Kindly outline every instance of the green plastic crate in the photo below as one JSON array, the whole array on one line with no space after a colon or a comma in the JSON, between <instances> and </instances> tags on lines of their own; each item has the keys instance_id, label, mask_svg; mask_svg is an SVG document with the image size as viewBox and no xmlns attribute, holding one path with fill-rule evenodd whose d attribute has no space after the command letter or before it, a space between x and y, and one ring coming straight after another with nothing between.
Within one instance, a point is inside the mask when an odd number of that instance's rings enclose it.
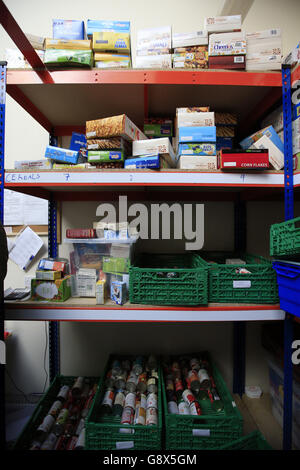
<instances>
[{"instance_id":1,"label":"green plastic crate","mask_svg":"<svg viewBox=\"0 0 300 470\"><path fill-rule=\"evenodd\" d=\"M248 254L239 255L230 253L218 252L207 253L203 255L207 262L212 261L209 264L209 302L226 303L243 303L266 304L275 304L279 302L277 281L275 272L270 261L260 256L256 256ZM241 264L231 265L225 263L225 258L240 258L247 262L245 265ZM251 274L240 274L235 271L240 268L246 268Z\"/></svg>"},{"instance_id":2,"label":"green plastic crate","mask_svg":"<svg viewBox=\"0 0 300 470\"><path fill-rule=\"evenodd\" d=\"M217 449L226 443L229 443L241 437L243 429L243 419L218 369L207 353L205 354L212 368L214 380L220 397L224 405L224 409L220 412L216 412L212 408L209 400L198 400L203 414L199 416L170 414L168 411L165 384L163 379L163 394L165 425L165 438L167 450L206 450ZM199 355L203 358L203 352ZM192 357L200 356L196 354Z\"/></svg>"},{"instance_id":3,"label":"green plastic crate","mask_svg":"<svg viewBox=\"0 0 300 470\"><path fill-rule=\"evenodd\" d=\"M137 258L136 262L130 267L130 277L129 298L131 303L136 304L165 305L204 305L208 303L208 265L198 254L185 253L187 254L144 254Z\"/></svg>"},{"instance_id":4,"label":"green plastic crate","mask_svg":"<svg viewBox=\"0 0 300 470\"><path fill-rule=\"evenodd\" d=\"M162 407L161 384L161 377L160 366L158 369L158 424L149 426L143 425L122 425L119 418L113 417L99 417L99 409L105 392L104 381L107 373L115 356L110 356L103 376L99 383L99 387L86 421L86 432L85 436L86 440L86 450L115 450L119 449L146 450L160 450L162 447ZM123 433L119 430L125 428L131 430L131 433ZM130 359L130 356L123 356L117 355L118 359Z\"/></svg>"},{"instance_id":5,"label":"green plastic crate","mask_svg":"<svg viewBox=\"0 0 300 470\"><path fill-rule=\"evenodd\" d=\"M272 450L272 448L266 440L259 431L254 431L248 435L240 438L225 445L221 446L219 450Z\"/></svg>"},{"instance_id":6,"label":"green plastic crate","mask_svg":"<svg viewBox=\"0 0 300 470\"><path fill-rule=\"evenodd\" d=\"M55 399L61 387L64 385L72 386L77 377L73 376L69 376L57 375L54 379L50 385L48 389L43 396L39 401L31 417L25 426L23 430L17 439L14 445L12 450L28 450L32 441L33 441L35 432L38 427L41 423L47 414ZM100 377L86 377L95 383L98 383Z\"/></svg>"},{"instance_id":7,"label":"green plastic crate","mask_svg":"<svg viewBox=\"0 0 300 470\"><path fill-rule=\"evenodd\" d=\"M299 217L277 224L273 224L270 228L270 256L291 256L295 255L300 254L300 217Z\"/></svg>"}]
</instances>

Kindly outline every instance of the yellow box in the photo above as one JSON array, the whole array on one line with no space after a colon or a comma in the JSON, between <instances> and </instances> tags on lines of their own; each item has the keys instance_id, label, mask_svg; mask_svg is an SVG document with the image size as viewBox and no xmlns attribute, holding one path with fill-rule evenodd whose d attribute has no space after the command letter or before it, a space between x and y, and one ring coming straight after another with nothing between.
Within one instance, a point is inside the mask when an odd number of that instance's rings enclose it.
<instances>
[{"instance_id":1,"label":"yellow box","mask_svg":"<svg viewBox=\"0 0 300 470\"><path fill-rule=\"evenodd\" d=\"M94 57L95 67L100 68L115 68L113 67L120 68L129 68L131 65L131 59L130 55L116 54L94 52Z\"/></svg>"},{"instance_id":2,"label":"yellow box","mask_svg":"<svg viewBox=\"0 0 300 470\"><path fill-rule=\"evenodd\" d=\"M102 32L97 32L93 33L92 46L93 50L96 51L118 52L119 53L130 54L130 34L128 33L116 32L104 31Z\"/></svg>"},{"instance_id":3,"label":"yellow box","mask_svg":"<svg viewBox=\"0 0 300 470\"><path fill-rule=\"evenodd\" d=\"M91 50L92 46L92 44L90 40L68 40L58 39L46 38L45 41L45 49L65 49L70 50L74 49L79 50Z\"/></svg>"}]
</instances>

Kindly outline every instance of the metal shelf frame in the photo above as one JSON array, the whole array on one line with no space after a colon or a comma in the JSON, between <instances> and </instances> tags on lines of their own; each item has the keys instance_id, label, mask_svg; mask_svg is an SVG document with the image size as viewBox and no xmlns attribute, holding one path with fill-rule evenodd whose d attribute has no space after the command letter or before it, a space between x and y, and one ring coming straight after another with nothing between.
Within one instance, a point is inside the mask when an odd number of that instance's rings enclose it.
<instances>
[{"instance_id":1,"label":"metal shelf frame","mask_svg":"<svg viewBox=\"0 0 300 470\"><path fill-rule=\"evenodd\" d=\"M242 127L245 132L269 109L278 102L283 92L285 143L285 159L286 165L283 183L281 175L276 175L274 187L284 187L286 218L291 218L293 201L293 173L291 147L291 112L290 89L291 71L285 68L283 77L278 72L254 73L231 71L177 71L173 70L153 71L146 70L110 71L93 70L83 71L50 71L42 63L21 29L14 19L2 0L0 0L0 22L10 36L32 66L32 70L6 71L6 64L0 64L1 81L0 100L0 217L3 217L3 194L4 184L11 189L26 191L34 186L45 197L49 197L49 256L55 257L58 253L56 234L56 200L52 191L57 183L45 181L42 185L41 180L28 182L4 179L5 94L8 93L50 133L50 143L56 136L69 135L75 130L82 131L82 125L64 125L52 123L21 89L21 85L46 85L50 87L56 86L113 84L117 86L122 84L143 86L144 117L148 114L149 98L149 86L158 84L163 85L220 86L263 87L270 87L269 93L257 105ZM285 389L284 412L284 449L291 449L292 411L292 372L291 357L292 319L288 314L284 320L285 330ZM245 362L246 322L236 321L233 316L227 320L232 321L234 330L233 353L234 357L233 392L243 394L245 385ZM59 346L59 330L58 317L53 319L49 318L50 350L49 349L51 378L59 372L60 367ZM245 246L246 222L245 211L247 206L240 199L235 205L235 247ZM197 173L195 177L190 172L185 185L208 186L226 186L222 180L217 185L213 180L203 181ZM266 187L265 180L259 184L249 182L245 187ZM107 186L120 185L123 181L109 180ZM166 186L166 182L153 180L150 185ZM132 183L145 186L145 179L137 180ZM175 179L172 184L175 188L181 184ZM124 185L131 186L132 181L125 180ZM236 185L242 188L245 178ZM4 316L1 316L1 329L4 325ZM102 187L106 184L102 179L98 185ZM299 68L294 73L294 77L299 76ZM73 189L82 182L74 182ZM3 429L3 417L1 413L1 429ZM164 177L169 178L172 173L167 173ZM140 175L137 171L131 175ZM71 316L70 321L77 321ZM227 186L234 184L231 180ZM61 181L60 187L64 186Z\"/></svg>"}]
</instances>

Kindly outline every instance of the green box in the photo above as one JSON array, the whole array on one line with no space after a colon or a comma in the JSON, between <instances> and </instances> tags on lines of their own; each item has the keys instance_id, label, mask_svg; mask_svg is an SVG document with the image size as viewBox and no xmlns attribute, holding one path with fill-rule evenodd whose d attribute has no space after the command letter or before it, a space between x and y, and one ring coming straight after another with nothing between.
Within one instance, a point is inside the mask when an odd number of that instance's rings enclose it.
<instances>
[{"instance_id":1,"label":"green box","mask_svg":"<svg viewBox=\"0 0 300 470\"><path fill-rule=\"evenodd\" d=\"M270 256L294 256L300 254L300 217L299 217L277 224L273 224L270 229Z\"/></svg>"},{"instance_id":2,"label":"green box","mask_svg":"<svg viewBox=\"0 0 300 470\"><path fill-rule=\"evenodd\" d=\"M199 356L203 357L204 354L210 365L218 393L223 403L224 407L222 411L218 412L213 410L209 399L203 400L198 400L202 412L201 416L172 414L168 410L165 382L163 377L162 389L164 408L166 450L206 450L217 449L223 445L241 437L243 429L243 419L218 369L208 353L201 353ZM197 353L191 357L198 357Z\"/></svg>"},{"instance_id":3,"label":"green box","mask_svg":"<svg viewBox=\"0 0 300 470\"><path fill-rule=\"evenodd\" d=\"M31 279L31 300L36 301L45 301L47 300L53 302L63 302L71 297L71 276L68 275L61 279L58 279L54 281L50 281L37 279Z\"/></svg>"},{"instance_id":4,"label":"green box","mask_svg":"<svg viewBox=\"0 0 300 470\"><path fill-rule=\"evenodd\" d=\"M272 267L272 262L260 256L256 256L248 254L237 254L222 252L207 252L201 254L209 264L209 302L226 303L275 304L279 302L277 281L276 278L276 273ZM225 264L226 258L240 258L246 262L246 264ZM241 274L237 271L241 269L247 269L250 273Z\"/></svg>"},{"instance_id":5,"label":"green box","mask_svg":"<svg viewBox=\"0 0 300 470\"><path fill-rule=\"evenodd\" d=\"M208 301L208 264L197 254L186 253L184 254L144 254L139 256L129 270L129 298L131 303L158 305L205 305Z\"/></svg>"},{"instance_id":6,"label":"green box","mask_svg":"<svg viewBox=\"0 0 300 470\"><path fill-rule=\"evenodd\" d=\"M44 62L46 65L55 66L66 66L70 67L74 66L87 67L93 67L93 54L91 50L72 50L52 49L48 49L45 51Z\"/></svg>"},{"instance_id":7,"label":"green box","mask_svg":"<svg viewBox=\"0 0 300 470\"><path fill-rule=\"evenodd\" d=\"M112 273L116 274L121 273L129 273L130 263L130 259L128 258L106 257L103 257L103 272L106 273Z\"/></svg>"},{"instance_id":8,"label":"green box","mask_svg":"<svg viewBox=\"0 0 300 470\"><path fill-rule=\"evenodd\" d=\"M12 449L13 450L20 450L24 451L29 450L31 443L34 438L35 431L41 423L47 414L55 399L60 389L63 385L67 385L70 387L73 385L77 377L75 376L69 376L57 375L53 380L45 394L42 397L37 404L35 409L31 417L21 432L16 441ZM98 384L99 380L99 377L87 377L90 381L92 383Z\"/></svg>"},{"instance_id":9,"label":"green box","mask_svg":"<svg viewBox=\"0 0 300 470\"><path fill-rule=\"evenodd\" d=\"M118 161L124 161L124 154L122 150L100 150L98 151L88 151L88 162L93 163L105 162Z\"/></svg>"},{"instance_id":10,"label":"green box","mask_svg":"<svg viewBox=\"0 0 300 470\"><path fill-rule=\"evenodd\" d=\"M149 137L172 137L173 135L173 127L172 120L171 122L161 123L145 123L144 126L144 134Z\"/></svg>"},{"instance_id":11,"label":"green box","mask_svg":"<svg viewBox=\"0 0 300 470\"><path fill-rule=\"evenodd\" d=\"M105 391L104 383L107 372L110 370L113 359L117 359L121 361L124 359L132 359L132 357L119 355L117 356L110 356L101 380L92 406L86 420L86 450L115 450L118 448L137 450L146 450L151 451L162 449L162 395L161 386L162 378L160 366L158 364L158 390L157 394L158 400L158 421L156 425L121 425L119 417L105 416L103 417L99 416L99 407L102 402ZM125 427L132 432L126 433L119 431Z\"/></svg>"}]
</instances>

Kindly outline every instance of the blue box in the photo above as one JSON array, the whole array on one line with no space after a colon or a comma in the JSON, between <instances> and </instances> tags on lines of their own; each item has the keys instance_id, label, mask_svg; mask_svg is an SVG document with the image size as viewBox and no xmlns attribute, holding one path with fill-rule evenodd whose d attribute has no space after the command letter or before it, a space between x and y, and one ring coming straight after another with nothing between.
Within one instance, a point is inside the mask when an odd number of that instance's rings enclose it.
<instances>
[{"instance_id":1,"label":"blue box","mask_svg":"<svg viewBox=\"0 0 300 470\"><path fill-rule=\"evenodd\" d=\"M84 21L78 20L72 20L52 19L53 35L53 39L76 40L81 40L85 39L85 30Z\"/></svg>"},{"instance_id":2,"label":"blue box","mask_svg":"<svg viewBox=\"0 0 300 470\"><path fill-rule=\"evenodd\" d=\"M126 282L116 281L112 281L111 284L111 300L117 304L118 305L123 305L127 300L127 289Z\"/></svg>"},{"instance_id":3,"label":"blue box","mask_svg":"<svg viewBox=\"0 0 300 470\"><path fill-rule=\"evenodd\" d=\"M296 104L298 105L292 105L292 120L295 120L299 118L300 116L300 104Z\"/></svg>"},{"instance_id":4,"label":"blue box","mask_svg":"<svg viewBox=\"0 0 300 470\"><path fill-rule=\"evenodd\" d=\"M189 155L210 156L215 156L216 154L216 144L214 143L202 143L198 142L200 143L187 143L179 144L178 149L178 155Z\"/></svg>"},{"instance_id":5,"label":"blue box","mask_svg":"<svg viewBox=\"0 0 300 470\"><path fill-rule=\"evenodd\" d=\"M280 304L280 308L293 315L300 317L300 263L295 264L291 262L281 261L273 261L273 269L275 269L277 276L278 289Z\"/></svg>"},{"instance_id":6,"label":"blue box","mask_svg":"<svg viewBox=\"0 0 300 470\"><path fill-rule=\"evenodd\" d=\"M266 135L277 147L283 154L284 152L284 145L278 134L276 132L272 125L258 131L240 142L240 146L244 149L248 149L254 142L258 140L264 135Z\"/></svg>"},{"instance_id":7,"label":"blue box","mask_svg":"<svg viewBox=\"0 0 300 470\"><path fill-rule=\"evenodd\" d=\"M130 33L130 22L128 21L120 21L98 20L92 20L88 19L87 22L87 36L90 40L92 37L93 33L97 32L106 31L119 32Z\"/></svg>"},{"instance_id":8,"label":"blue box","mask_svg":"<svg viewBox=\"0 0 300 470\"><path fill-rule=\"evenodd\" d=\"M218 151L222 149L233 149L233 138L229 137L217 137L216 142L216 150Z\"/></svg>"},{"instance_id":9,"label":"blue box","mask_svg":"<svg viewBox=\"0 0 300 470\"><path fill-rule=\"evenodd\" d=\"M134 158L126 159L124 163L124 168L131 169L146 168L150 168L159 169L160 167L160 158L159 154L155 155L150 155L140 156L136 158Z\"/></svg>"},{"instance_id":10,"label":"blue box","mask_svg":"<svg viewBox=\"0 0 300 470\"><path fill-rule=\"evenodd\" d=\"M78 163L79 156L79 152L68 149L58 148L60 147L54 147L50 145L46 147L45 157L56 161L61 162L76 164Z\"/></svg>"},{"instance_id":11,"label":"blue box","mask_svg":"<svg viewBox=\"0 0 300 470\"><path fill-rule=\"evenodd\" d=\"M82 148L86 148L86 138L85 134L81 134L74 132L73 131L70 143L69 149L74 151L78 151Z\"/></svg>"},{"instance_id":12,"label":"blue box","mask_svg":"<svg viewBox=\"0 0 300 470\"><path fill-rule=\"evenodd\" d=\"M216 126L206 126L198 127L179 127L179 143L200 142L216 142Z\"/></svg>"}]
</instances>

